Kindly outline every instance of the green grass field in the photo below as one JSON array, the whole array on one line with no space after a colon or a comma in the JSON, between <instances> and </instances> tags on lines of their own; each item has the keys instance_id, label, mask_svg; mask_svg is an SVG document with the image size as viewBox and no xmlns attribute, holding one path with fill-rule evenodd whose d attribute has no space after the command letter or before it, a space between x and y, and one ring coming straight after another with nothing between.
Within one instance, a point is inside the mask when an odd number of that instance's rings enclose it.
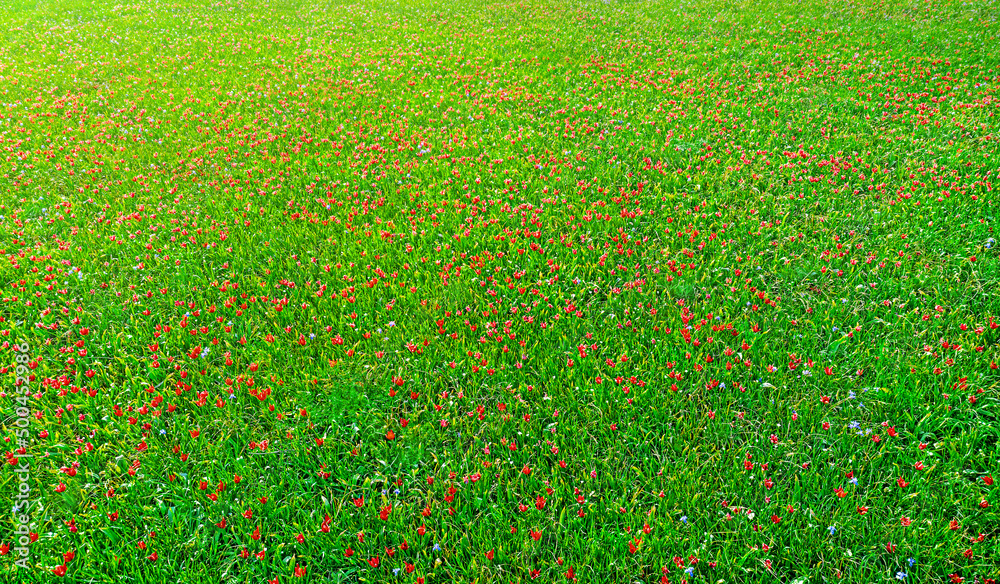
<instances>
[{"instance_id":1,"label":"green grass field","mask_svg":"<svg viewBox=\"0 0 1000 584\"><path fill-rule=\"evenodd\" d=\"M1000 163L1000 7L995 0L732 2L715 1L325 2L16 1L0 9L0 451L0 582L150 583L527 583L989 583L1000 577L1000 442L1000 255L995 232Z\"/></svg>"}]
</instances>

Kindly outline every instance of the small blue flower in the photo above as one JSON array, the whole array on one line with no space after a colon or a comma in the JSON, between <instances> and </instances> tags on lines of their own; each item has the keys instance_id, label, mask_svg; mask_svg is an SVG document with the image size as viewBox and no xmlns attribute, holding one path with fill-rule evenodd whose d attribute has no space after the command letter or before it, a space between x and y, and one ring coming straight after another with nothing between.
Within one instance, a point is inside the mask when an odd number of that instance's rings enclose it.
<instances>
[{"instance_id":1,"label":"small blue flower","mask_svg":"<svg viewBox=\"0 0 1000 584\"><path fill-rule=\"evenodd\" d=\"M832 525L827 528L829 531L830 535L834 535L836 531L836 530L835 526L832 526Z\"/></svg>"},{"instance_id":2,"label":"small blue flower","mask_svg":"<svg viewBox=\"0 0 1000 584\"><path fill-rule=\"evenodd\" d=\"M434 552L440 551L440 549L441 549L439 544L435 543L432 549L432 551L436 551Z\"/></svg>"},{"instance_id":3,"label":"small blue flower","mask_svg":"<svg viewBox=\"0 0 1000 584\"><path fill-rule=\"evenodd\" d=\"M907 575L905 572L900 571L896 573L896 579L902 581L906 579Z\"/></svg>"},{"instance_id":4,"label":"small blue flower","mask_svg":"<svg viewBox=\"0 0 1000 584\"><path fill-rule=\"evenodd\" d=\"M687 516L683 516L679 519L682 523L687 524L688 522L688 520Z\"/></svg>"},{"instance_id":5,"label":"small blue flower","mask_svg":"<svg viewBox=\"0 0 1000 584\"><path fill-rule=\"evenodd\" d=\"M912 567L915 565L916 561L914 558L908 558L907 561L910 567Z\"/></svg>"},{"instance_id":6,"label":"small blue flower","mask_svg":"<svg viewBox=\"0 0 1000 584\"><path fill-rule=\"evenodd\" d=\"M857 486L858 484L858 480L855 476L854 478L851 478L849 482L853 485Z\"/></svg>"},{"instance_id":7,"label":"small blue flower","mask_svg":"<svg viewBox=\"0 0 1000 584\"><path fill-rule=\"evenodd\" d=\"M689 567L685 569L685 574L689 577L693 576L693 575L695 568L693 567Z\"/></svg>"}]
</instances>

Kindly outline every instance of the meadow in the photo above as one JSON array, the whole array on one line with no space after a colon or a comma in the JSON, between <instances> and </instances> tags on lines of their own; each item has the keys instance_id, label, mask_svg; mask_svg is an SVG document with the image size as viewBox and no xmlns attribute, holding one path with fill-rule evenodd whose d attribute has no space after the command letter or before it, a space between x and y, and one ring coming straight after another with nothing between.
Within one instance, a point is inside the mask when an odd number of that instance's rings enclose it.
<instances>
[{"instance_id":1,"label":"meadow","mask_svg":"<svg viewBox=\"0 0 1000 584\"><path fill-rule=\"evenodd\" d=\"M150 583L465 582L674 583L994 583L1000 576L1000 496L992 475L1000 471L1000 255L995 232L1000 161L1000 36L997 0L755 2L590 0L330 2L14 0L0 11L0 468L0 579L4 582Z\"/></svg>"}]
</instances>

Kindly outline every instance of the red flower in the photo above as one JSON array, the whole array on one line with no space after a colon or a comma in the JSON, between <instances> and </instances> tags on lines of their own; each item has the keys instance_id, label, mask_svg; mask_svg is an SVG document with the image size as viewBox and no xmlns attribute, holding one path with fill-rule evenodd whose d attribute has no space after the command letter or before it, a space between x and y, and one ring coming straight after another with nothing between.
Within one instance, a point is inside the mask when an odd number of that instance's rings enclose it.
<instances>
[{"instance_id":1,"label":"red flower","mask_svg":"<svg viewBox=\"0 0 1000 584\"><path fill-rule=\"evenodd\" d=\"M294 575L297 577L302 577L306 575L306 569L305 567L301 567L297 564L294 571Z\"/></svg>"},{"instance_id":2,"label":"red flower","mask_svg":"<svg viewBox=\"0 0 1000 584\"><path fill-rule=\"evenodd\" d=\"M988 475L983 477L983 481L987 486L991 486L992 485L994 481L992 477L993 476Z\"/></svg>"},{"instance_id":3,"label":"red flower","mask_svg":"<svg viewBox=\"0 0 1000 584\"><path fill-rule=\"evenodd\" d=\"M63 564L51 570L53 574L60 577L65 576L66 572L66 566L67 565Z\"/></svg>"},{"instance_id":4,"label":"red flower","mask_svg":"<svg viewBox=\"0 0 1000 584\"><path fill-rule=\"evenodd\" d=\"M368 562L371 566L373 568L377 568L379 564L379 560L380 561L378 556L377 556L368 560Z\"/></svg>"},{"instance_id":5,"label":"red flower","mask_svg":"<svg viewBox=\"0 0 1000 584\"><path fill-rule=\"evenodd\" d=\"M485 556L487 560L491 560L491 562L494 558L494 550L491 549L490 551L486 552Z\"/></svg>"},{"instance_id":6,"label":"red flower","mask_svg":"<svg viewBox=\"0 0 1000 584\"><path fill-rule=\"evenodd\" d=\"M780 523L781 519L778 515L772 515L771 517L771 521L775 524L776 524Z\"/></svg>"},{"instance_id":7,"label":"red flower","mask_svg":"<svg viewBox=\"0 0 1000 584\"><path fill-rule=\"evenodd\" d=\"M349 547L347 547L344 553L344 556L349 558L350 557L354 554L354 551Z\"/></svg>"}]
</instances>

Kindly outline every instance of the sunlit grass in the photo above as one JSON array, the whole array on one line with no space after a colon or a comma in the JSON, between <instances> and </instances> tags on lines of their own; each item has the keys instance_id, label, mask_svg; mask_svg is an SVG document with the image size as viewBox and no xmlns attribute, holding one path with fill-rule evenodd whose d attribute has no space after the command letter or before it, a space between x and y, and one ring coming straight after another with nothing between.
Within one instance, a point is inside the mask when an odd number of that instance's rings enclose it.
<instances>
[{"instance_id":1,"label":"sunlit grass","mask_svg":"<svg viewBox=\"0 0 1000 584\"><path fill-rule=\"evenodd\" d=\"M0 332L4 350L25 342L32 357L30 441L18 450L14 359L3 366L1 509L14 506L19 464L29 461L32 490L30 568L17 568L16 516L0 518L0 573L6 581L149 582L637 582L955 582L996 579L998 419L998 251L996 237L998 34L993 3L676 3L589 1L573 3L170 3L18 2L0 16L0 232Z\"/></svg>"}]
</instances>

